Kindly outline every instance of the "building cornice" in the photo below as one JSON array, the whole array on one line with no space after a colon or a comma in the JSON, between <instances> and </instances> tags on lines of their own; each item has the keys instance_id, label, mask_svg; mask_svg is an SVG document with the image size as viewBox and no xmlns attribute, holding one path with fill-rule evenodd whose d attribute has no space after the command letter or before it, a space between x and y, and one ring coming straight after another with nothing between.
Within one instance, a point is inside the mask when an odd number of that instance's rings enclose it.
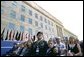
<instances>
[{"instance_id":1,"label":"building cornice","mask_svg":"<svg viewBox=\"0 0 84 57\"><path fill-rule=\"evenodd\" d=\"M35 3L36 2L30 1L21 1L23 2L29 6L36 10L50 19L61 26L63 26L61 21L60 21L56 18L53 16L48 12Z\"/></svg>"}]
</instances>

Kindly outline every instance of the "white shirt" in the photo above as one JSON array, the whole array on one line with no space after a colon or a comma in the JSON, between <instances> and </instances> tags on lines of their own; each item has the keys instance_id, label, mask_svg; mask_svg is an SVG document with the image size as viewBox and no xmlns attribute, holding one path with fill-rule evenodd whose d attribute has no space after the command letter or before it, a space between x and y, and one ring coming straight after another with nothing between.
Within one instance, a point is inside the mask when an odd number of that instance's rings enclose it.
<instances>
[{"instance_id":1,"label":"white shirt","mask_svg":"<svg viewBox=\"0 0 84 57\"><path fill-rule=\"evenodd\" d=\"M57 44L56 47L59 47L61 53L59 54L64 54L64 51L66 48L65 44L60 42L60 44Z\"/></svg>"},{"instance_id":2,"label":"white shirt","mask_svg":"<svg viewBox=\"0 0 84 57\"><path fill-rule=\"evenodd\" d=\"M69 47L72 48L76 45L74 44L69 44Z\"/></svg>"},{"instance_id":3,"label":"white shirt","mask_svg":"<svg viewBox=\"0 0 84 57\"><path fill-rule=\"evenodd\" d=\"M62 49L66 49L65 44L60 42L60 44L57 44L56 47L60 47Z\"/></svg>"}]
</instances>

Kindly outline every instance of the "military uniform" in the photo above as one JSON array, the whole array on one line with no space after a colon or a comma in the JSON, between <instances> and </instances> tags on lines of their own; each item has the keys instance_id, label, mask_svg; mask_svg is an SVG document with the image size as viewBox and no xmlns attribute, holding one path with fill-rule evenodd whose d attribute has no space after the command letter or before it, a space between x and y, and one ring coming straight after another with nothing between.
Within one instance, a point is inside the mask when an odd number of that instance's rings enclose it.
<instances>
[{"instance_id":1,"label":"military uniform","mask_svg":"<svg viewBox=\"0 0 84 57\"><path fill-rule=\"evenodd\" d=\"M45 56L46 54L46 53L48 46L46 41L42 40L38 41L37 41L32 44L32 56Z\"/></svg>"}]
</instances>

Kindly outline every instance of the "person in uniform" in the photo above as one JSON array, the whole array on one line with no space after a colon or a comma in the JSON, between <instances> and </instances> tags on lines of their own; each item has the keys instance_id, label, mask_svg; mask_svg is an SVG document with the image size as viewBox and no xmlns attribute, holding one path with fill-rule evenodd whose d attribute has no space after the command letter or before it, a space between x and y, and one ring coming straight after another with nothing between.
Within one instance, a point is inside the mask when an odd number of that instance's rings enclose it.
<instances>
[{"instance_id":1,"label":"person in uniform","mask_svg":"<svg viewBox=\"0 0 84 57\"><path fill-rule=\"evenodd\" d=\"M32 44L32 56L45 56L46 54L46 53L48 46L46 41L42 39L43 37L43 33L42 32L38 32L36 36L37 36L37 41Z\"/></svg>"}]
</instances>

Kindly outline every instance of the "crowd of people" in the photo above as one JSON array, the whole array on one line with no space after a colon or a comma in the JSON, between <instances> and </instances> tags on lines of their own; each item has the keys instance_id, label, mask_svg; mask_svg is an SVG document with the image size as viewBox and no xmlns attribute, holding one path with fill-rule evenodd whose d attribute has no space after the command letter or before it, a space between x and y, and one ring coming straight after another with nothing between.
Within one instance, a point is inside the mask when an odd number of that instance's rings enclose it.
<instances>
[{"instance_id":1,"label":"crowd of people","mask_svg":"<svg viewBox=\"0 0 84 57\"><path fill-rule=\"evenodd\" d=\"M8 53L4 55L7 56L82 56L83 54L82 55L83 51L83 44L82 42L80 46L80 44L78 40L79 39L77 39L72 36L70 36L68 40L66 42L62 42L60 37L56 37L52 38L49 39L48 42L43 39L43 32L38 32L36 36L33 36L33 38L28 40L27 42L26 40L26 42L14 45L14 47L8 52L6 52ZM37 38L37 41L34 40Z\"/></svg>"}]
</instances>

